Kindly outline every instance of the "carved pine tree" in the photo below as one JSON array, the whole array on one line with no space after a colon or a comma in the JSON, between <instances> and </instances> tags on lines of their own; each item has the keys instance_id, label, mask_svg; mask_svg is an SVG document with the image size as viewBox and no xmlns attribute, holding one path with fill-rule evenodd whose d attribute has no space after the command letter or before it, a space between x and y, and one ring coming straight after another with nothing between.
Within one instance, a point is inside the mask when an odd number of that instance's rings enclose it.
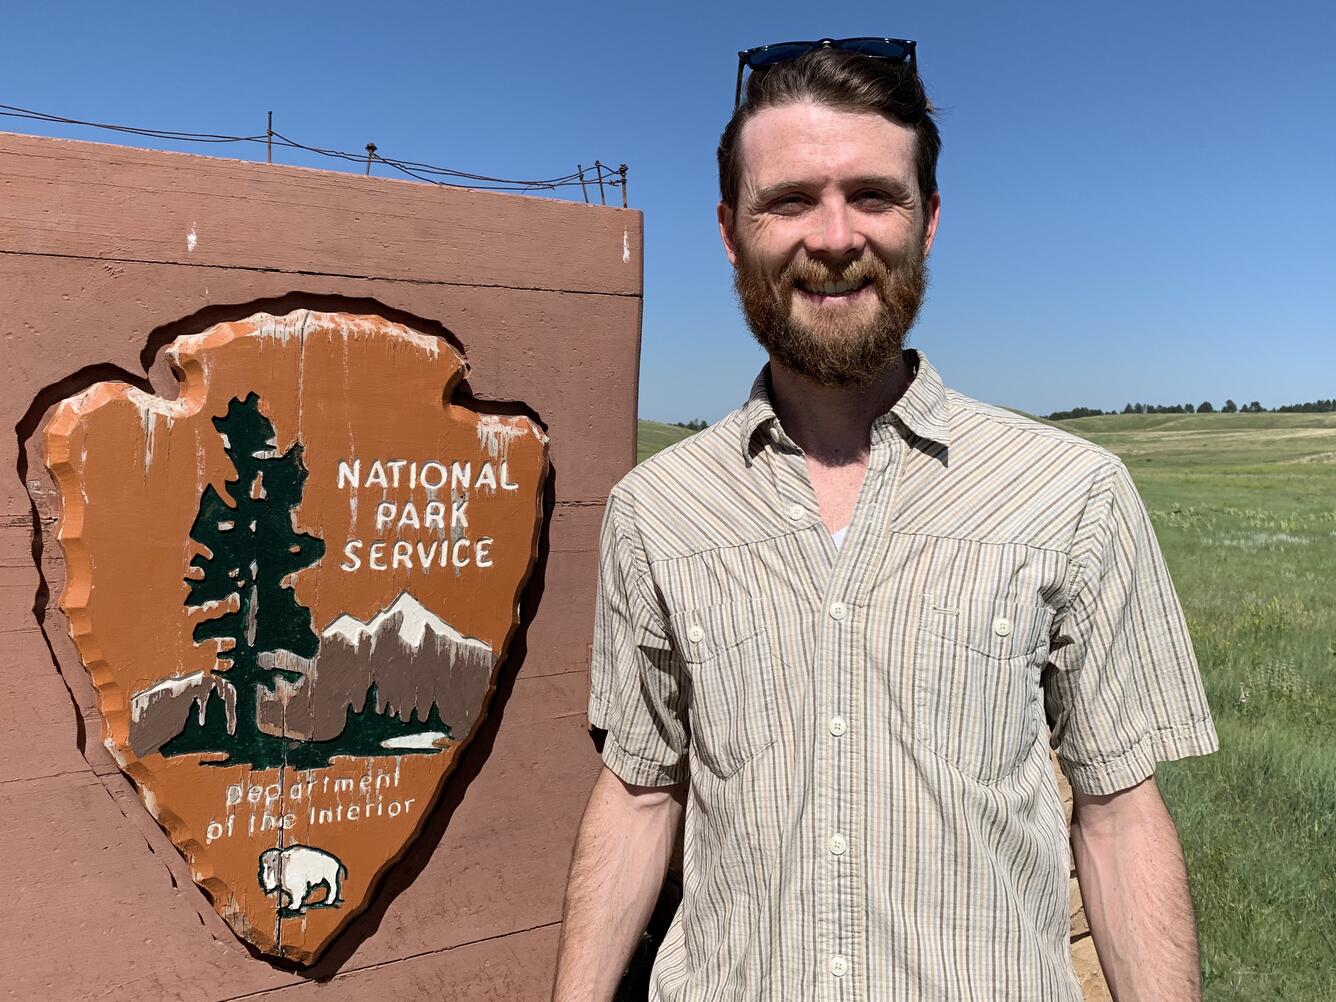
<instances>
[{"instance_id":1,"label":"carved pine tree","mask_svg":"<svg viewBox=\"0 0 1336 1002\"><path fill-rule=\"evenodd\" d=\"M225 751L228 757L209 761L215 765L246 763L258 769L286 766L304 769L325 767L333 755L376 755L436 752L436 747L386 749L384 740L422 732L425 725L381 713L373 684L360 713L349 708L345 731L332 741L299 741L264 732L259 726L258 705L262 690L273 695L279 679L298 682L303 674L277 666L285 653L308 661L317 657L320 645L309 610L298 602L292 587L283 583L289 576L318 562L326 550L322 539L295 529L293 512L300 503L307 474L299 442L280 454L273 424L261 411L254 391L244 399L232 398L225 416L213 419L237 476L225 482L226 500L210 483L203 492L190 537L205 550L191 559L186 606L196 608L226 607L224 611L197 624L193 632L195 642L223 641L214 673L236 690L235 730L229 735L223 726L218 699L189 716L181 733L161 747L163 756ZM449 733L433 706L427 724Z\"/></svg>"}]
</instances>

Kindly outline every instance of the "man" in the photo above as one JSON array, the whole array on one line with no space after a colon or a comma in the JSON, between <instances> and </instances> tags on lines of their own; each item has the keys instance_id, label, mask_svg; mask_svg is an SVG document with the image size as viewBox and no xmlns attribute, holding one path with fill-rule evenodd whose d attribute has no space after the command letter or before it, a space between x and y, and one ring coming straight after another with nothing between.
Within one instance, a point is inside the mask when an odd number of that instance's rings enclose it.
<instances>
[{"instance_id":1,"label":"man","mask_svg":"<svg viewBox=\"0 0 1336 1002\"><path fill-rule=\"evenodd\" d=\"M665 1000L1078 1000L1069 951L1067 828L1048 757L1052 746L1076 793L1070 841L1100 961L1118 1000L1199 998L1196 938L1181 849L1153 781L1155 762L1212 751L1217 743L1185 625L1144 508L1121 461L1090 442L947 390L922 353L901 349L924 292L924 263L938 231L937 133L908 42L811 43L795 58L748 57L754 73L721 141L719 228L749 326L771 357L742 409L636 468L612 491L605 516L589 720L605 733L603 764L579 832L569 884L555 996L563 1002L609 999L654 903L684 813L683 900L657 956L650 997Z\"/></svg>"}]
</instances>

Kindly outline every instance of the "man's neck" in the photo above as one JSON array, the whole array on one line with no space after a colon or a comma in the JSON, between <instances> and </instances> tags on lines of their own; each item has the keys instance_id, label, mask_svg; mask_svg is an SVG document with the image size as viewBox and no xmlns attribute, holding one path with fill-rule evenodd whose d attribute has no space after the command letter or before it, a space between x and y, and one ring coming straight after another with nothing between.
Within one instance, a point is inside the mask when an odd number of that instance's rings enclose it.
<instances>
[{"instance_id":1,"label":"man's neck","mask_svg":"<svg viewBox=\"0 0 1336 1002\"><path fill-rule=\"evenodd\" d=\"M859 387L830 387L813 382L772 358L770 365L770 386L774 408L784 430L809 458L825 466L840 466L865 460L870 450L870 432L873 422L897 402L911 383L912 376L901 355L873 382Z\"/></svg>"}]
</instances>

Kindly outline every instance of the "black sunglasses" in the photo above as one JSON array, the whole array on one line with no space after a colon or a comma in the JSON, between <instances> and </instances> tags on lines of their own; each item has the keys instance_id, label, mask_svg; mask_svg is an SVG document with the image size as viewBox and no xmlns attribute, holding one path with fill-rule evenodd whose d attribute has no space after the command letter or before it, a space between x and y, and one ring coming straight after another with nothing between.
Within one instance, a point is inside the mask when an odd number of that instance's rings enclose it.
<instances>
[{"instance_id":1,"label":"black sunglasses","mask_svg":"<svg viewBox=\"0 0 1336 1002\"><path fill-rule=\"evenodd\" d=\"M829 48L887 60L907 66L916 73L916 44L914 40L872 37L859 37L835 40L827 38L813 41L793 41L769 44L740 51L735 94L735 111L740 103L744 71L749 67L752 71L797 58L807 53L821 48Z\"/></svg>"}]
</instances>

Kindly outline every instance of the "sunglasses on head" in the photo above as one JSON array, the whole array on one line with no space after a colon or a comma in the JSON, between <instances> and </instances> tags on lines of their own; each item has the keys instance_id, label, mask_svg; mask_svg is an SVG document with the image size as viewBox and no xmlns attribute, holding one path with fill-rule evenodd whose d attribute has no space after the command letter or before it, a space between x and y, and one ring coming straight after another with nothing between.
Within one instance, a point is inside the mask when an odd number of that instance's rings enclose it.
<instances>
[{"instance_id":1,"label":"sunglasses on head","mask_svg":"<svg viewBox=\"0 0 1336 1002\"><path fill-rule=\"evenodd\" d=\"M888 60L916 71L915 40L872 37L837 39L828 38L811 41L793 41L769 44L740 51L735 94L735 111L739 105L745 69L757 70L779 63L795 59L823 47Z\"/></svg>"}]
</instances>

